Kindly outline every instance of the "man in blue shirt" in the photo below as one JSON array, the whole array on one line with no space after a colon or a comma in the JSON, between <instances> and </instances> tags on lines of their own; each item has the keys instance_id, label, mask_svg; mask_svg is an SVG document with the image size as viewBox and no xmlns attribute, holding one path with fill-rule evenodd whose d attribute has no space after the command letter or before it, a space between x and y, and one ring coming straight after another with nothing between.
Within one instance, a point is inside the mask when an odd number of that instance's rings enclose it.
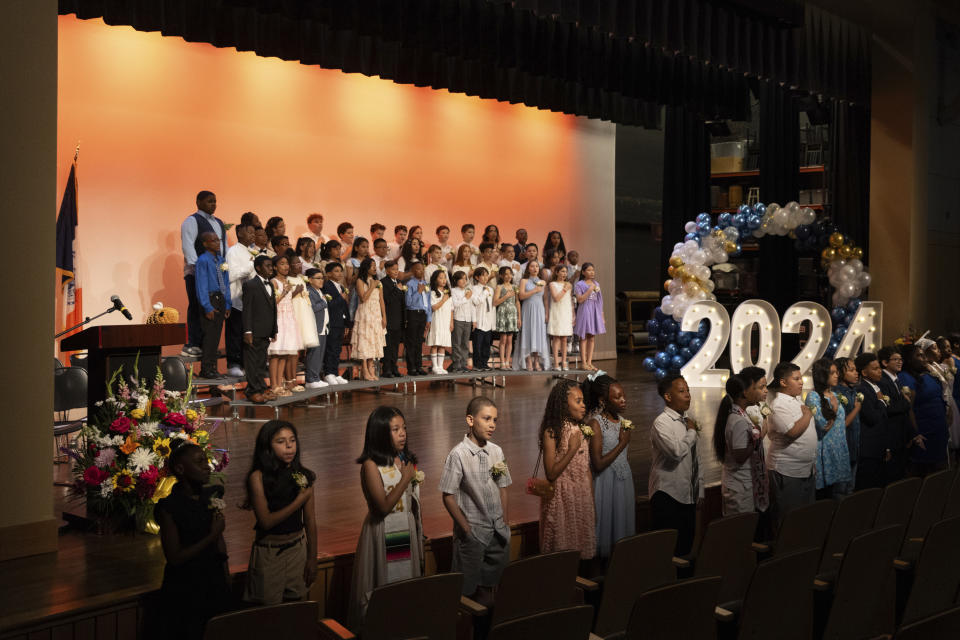
<instances>
[{"instance_id":1,"label":"man in blue shirt","mask_svg":"<svg viewBox=\"0 0 960 640\"><path fill-rule=\"evenodd\" d=\"M432 310L429 298L429 286L424 280L424 264L418 261L413 263L411 270L413 275L406 283L407 289L405 294L406 312L405 310L406 325L404 336L405 356L408 375L428 375L422 367L422 348L425 332L432 319Z\"/></svg>"},{"instance_id":2,"label":"man in blue shirt","mask_svg":"<svg viewBox=\"0 0 960 640\"><path fill-rule=\"evenodd\" d=\"M181 225L181 242L184 259L184 278L188 301L186 322L188 331L187 341L180 355L199 357L201 353L202 334L200 305L196 295L195 262L204 251L199 235L205 232L214 232L220 240L220 254L225 256L227 249L225 227L222 221L214 216L217 205L215 193L205 190L199 192L196 197L197 211L186 218Z\"/></svg>"},{"instance_id":3,"label":"man in blue shirt","mask_svg":"<svg viewBox=\"0 0 960 640\"><path fill-rule=\"evenodd\" d=\"M204 378L220 378L217 368L217 351L225 318L229 317L232 304L228 275L223 257L220 252L221 241L213 231L201 233L199 239L205 251L196 261L195 270L197 300L202 310L201 322L202 334L201 367L200 376Z\"/></svg>"}]
</instances>

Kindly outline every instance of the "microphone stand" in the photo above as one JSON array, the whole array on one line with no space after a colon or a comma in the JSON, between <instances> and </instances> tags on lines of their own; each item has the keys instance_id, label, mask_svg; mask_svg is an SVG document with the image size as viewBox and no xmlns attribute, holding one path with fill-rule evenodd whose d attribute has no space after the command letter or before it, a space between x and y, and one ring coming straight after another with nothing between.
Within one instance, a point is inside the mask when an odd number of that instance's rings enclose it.
<instances>
[{"instance_id":1,"label":"microphone stand","mask_svg":"<svg viewBox=\"0 0 960 640\"><path fill-rule=\"evenodd\" d=\"M113 306L92 317L87 317L81 322L53 336L55 340L60 337L78 328L83 326L96 319L112 312L117 311L117 307Z\"/></svg>"}]
</instances>

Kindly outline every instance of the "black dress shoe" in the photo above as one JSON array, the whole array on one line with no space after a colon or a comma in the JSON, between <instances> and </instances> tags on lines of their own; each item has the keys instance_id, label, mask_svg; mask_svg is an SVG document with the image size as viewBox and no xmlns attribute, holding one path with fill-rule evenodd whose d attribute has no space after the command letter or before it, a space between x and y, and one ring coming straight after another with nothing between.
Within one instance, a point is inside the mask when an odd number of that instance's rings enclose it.
<instances>
[{"instance_id":1,"label":"black dress shoe","mask_svg":"<svg viewBox=\"0 0 960 640\"><path fill-rule=\"evenodd\" d=\"M416 369L415 375L420 376L425 376L430 374L426 371L422 369L418 369L417 371Z\"/></svg>"}]
</instances>

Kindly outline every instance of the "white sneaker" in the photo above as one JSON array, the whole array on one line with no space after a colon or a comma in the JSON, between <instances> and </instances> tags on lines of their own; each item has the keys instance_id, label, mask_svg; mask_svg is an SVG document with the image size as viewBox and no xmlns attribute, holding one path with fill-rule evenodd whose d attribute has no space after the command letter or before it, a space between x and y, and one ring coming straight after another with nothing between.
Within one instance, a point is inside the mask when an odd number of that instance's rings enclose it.
<instances>
[{"instance_id":1,"label":"white sneaker","mask_svg":"<svg viewBox=\"0 0 960 640\"><path fill-rule=\"evenodd\" d=\"M236 377L244 377L245 374L243 369L239 367L235 366L230 368L229 368L227 372L229 376Z\"/></svg>"},{"instance_id":2,"label":"white sneaker","mask_svg":"<svg viewBox=\"0 0 960 640\"><path fill-rule=\"evenodd\" d=\"M323 381L327 383L327 385L334 385L339 384L338 377L331 374L329 374L324 377Z\"/></svg>"},{"instance_id":3,"label":"white sneaker","mask_svg":"<svg viewBox=\"0 0 960 640\"><path fill-rule=\"evenodd\" d=\"M332 384L347 384L348 382L347 380L342 377L338 375L339 376L335 376L335 382Z\"/></svg>"},{"instance_id":4,"label":"white sneaker","mask_svg":"<svg viewBox=\"0 0 960 640\"><path fill-rule=\"evenodd\" d=\"M448 375L449 373L449 371L441 367L440 369L439 367L438 373L442 375Z\"/></svg>"},{"instance_id":5,"label":"white sneaker","mask_svg":"<svg viewBox=\"0 0 960 640\"><path fill-rule=\"evenodd\" d=\"M328 383L321 381L316 381L312 382L306 383L306 388L310 389L321 388L329 386Z\"/></svg>"}]
</instances>

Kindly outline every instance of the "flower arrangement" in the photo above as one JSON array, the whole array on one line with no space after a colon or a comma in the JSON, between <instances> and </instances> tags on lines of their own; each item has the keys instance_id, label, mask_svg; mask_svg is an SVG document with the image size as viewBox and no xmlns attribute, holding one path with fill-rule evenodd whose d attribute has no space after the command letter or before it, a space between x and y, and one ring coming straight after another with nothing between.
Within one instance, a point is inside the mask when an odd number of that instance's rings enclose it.
<instances>
[{"instance_id":1,"label":"flower arrangement","mask_svg":"<svg viewBox=\"0 0 960 640\"><path fill-rule=\"evenodd\" d=\"M204 428L205 411L202 406L194 410L189 404L192 375L187 378L187 393L165 390L163 376L158 369L152 385L141 379L132 387L120 376L122 368L113 373L107 384L107 399L98 403L96 412L72 445L64 450L72 459L73 484L70 492L86 500L89 514L96 514L103 521L133 517L139 527L156 534L158 529L153 521L154 504L170 493L176 479L166 466L166 461L175 448L185 442L197 444L205 451L211 470L218 474L230 462L227 451L212 448L210 431ZM138 380L136 369L132 380Z\"/></svg>"},{"instance_id":2,"label":"flower arrangement","mask_svg":"<svg viewBox=\"0 0 960 640\"><path fill-rule=\"evenodd\" d=\"M621 426L622 430L628 431L632 430L636 427L631 420L625 418L621 418Z\"/></svg>"},{"instance_id":3,"label":"flower arrangement","mask_svg":"<svg viewBox=\"0 0 960 640\"><path fill-rule=\"evenodd\" d=\"M490 468L490 472L491 476L494 480L498 480L501 477L507 473L508 469L506 462L504 460L495 464Z\"/></svg>"},{"instance_id":4,"label":"flower arrangement","mask_svg":"<svg viewBox=\"0 0 960 640\"><path fill-rule=\"evenodd\" d=\"M583 435L588 438L593 436L594 432L592 428L585 424L580 424L579 428Z\"/></svg>"}]
</instances>

